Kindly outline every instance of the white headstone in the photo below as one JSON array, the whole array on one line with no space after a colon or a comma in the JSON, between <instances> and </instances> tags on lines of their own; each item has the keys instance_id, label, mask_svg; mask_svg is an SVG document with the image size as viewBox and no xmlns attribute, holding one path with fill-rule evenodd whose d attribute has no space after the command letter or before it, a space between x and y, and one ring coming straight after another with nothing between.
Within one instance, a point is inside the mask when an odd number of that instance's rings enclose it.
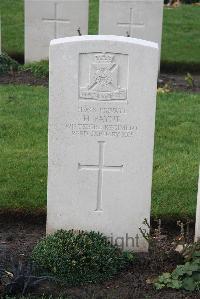
<instances>
[{"instance_id":1,"label":"white headstone","mask_svg":"<svg viewBox=\"0 0 200 299\"><path fill-rule=\"evenodd\" d=\"M163 0L100 0L99 23L99 34L105 35L109 35L130 36L136 38L142 39L155 42L161 47L162 30L163 10Z\"/></svg>"},{"instance_id":2,"label":"white headstone","mask_svg":"<svg viewBox=\"0 0 200 299\"><path fill-rule=\"evenodd\" d=\"M25 0L25 62L39 61L44 59L48 59L49 55L49 46L52 39L64 37L69 36L76 36L80 34L88 34L88 22L89 0Z\"/></svg>"},{"instance_id":3,"label":"white headstone","mask_svg":"<svg viewBox=\"0 0 200 299\"><path fill-rule=\"evenodd\" d=\"M133 249L137 251L147 251L148 243L141 237L139 228L146 217L149 222L150 214L153 153L155 112L156 106L156 90L158 55L157 44L149 42L125 37L109 36L82 36L55 40L51 42L50 51L50 77L49 132L48 175L47 233L51 233L58 229L96 230L104 233L113 243L117 243L124 249Z\"/></svg>"},{"instance_id":4,"label":"white headstone","mask_svg":"<svg viewBox=\"0 0 200 299\"><path fill-rule=\"evenodd\" d=\"M197 201L196 214L196 218L195 233L195 241L196 241L200 240L200 166L199 169L199 175L198 188Z\"/></svg>"}]
</instances>

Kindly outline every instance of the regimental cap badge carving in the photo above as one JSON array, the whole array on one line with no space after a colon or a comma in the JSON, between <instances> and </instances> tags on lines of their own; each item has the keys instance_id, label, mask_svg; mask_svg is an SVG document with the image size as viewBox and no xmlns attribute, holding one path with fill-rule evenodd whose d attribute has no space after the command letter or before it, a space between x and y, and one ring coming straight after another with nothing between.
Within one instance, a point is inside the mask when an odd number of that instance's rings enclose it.
<instances>
[{"instance_id":1,"label":"regimental cap badge carving","mask_svg":"<svg viewBox=\"0 0 200 299\"><path fill-rule=\"evenodd\" d=\"M89 80L89 84L85 87L80 87L80 98L87 100L109 101L118 100L127 100L127 91L125 88L121 88L118 84L119 76L119 65L115 61L115 54L104 53L106 54L100 53L102 54L94 54L94 62L90 65Z\"/></svg>"}]
</instances>

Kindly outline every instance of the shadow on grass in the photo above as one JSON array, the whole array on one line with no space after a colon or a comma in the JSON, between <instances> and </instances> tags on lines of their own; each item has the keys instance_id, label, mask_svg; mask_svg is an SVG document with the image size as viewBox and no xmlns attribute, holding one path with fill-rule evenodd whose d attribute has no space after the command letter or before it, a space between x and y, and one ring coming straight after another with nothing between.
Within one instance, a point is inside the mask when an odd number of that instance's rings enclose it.
<instances>
[{"instance_id":1,"label":"shadow on grass","mask_svg":"<svg viewBox=\"0 0 200 299\"><path fill-rule=\"evenodd\" d=\"M184 74L188 72L193 73L200 73L200 63L193 62L195 63L189 62L177 62L161 61L161 73L180 73L178 74L184 73Z\"/></svg>"},{"instance_id":2,"label":"shadow on grass","mask_svg":"<svg viewBox=\"0 0 200 299\"><path fill-rule=\"evenodd\" d=\"M24 64L24 54L19 52L9 52L8 54L11 58L15 60L21 64Z\"/></svg>"}]
</instances>

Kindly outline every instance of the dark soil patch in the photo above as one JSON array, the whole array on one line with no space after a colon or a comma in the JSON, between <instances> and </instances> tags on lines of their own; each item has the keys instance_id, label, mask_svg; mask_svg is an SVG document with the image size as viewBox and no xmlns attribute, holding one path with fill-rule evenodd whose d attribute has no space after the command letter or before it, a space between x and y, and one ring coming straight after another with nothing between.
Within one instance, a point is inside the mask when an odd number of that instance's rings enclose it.
<instances>
[{"instance_id":1,"label":"dark soil patch","mask_svg":"<svg viewBox=\"0 0 200 299\"><path fill-rule=\"evenodd\" d=\"M43 225L45 226L46 220L46 210L44 207L43 209L39 209L32 211L27 210L23 209L5 209L1 210L0 208L0 224L5 222L6 223L21 223L23 222L27 224L31 224L32 226L36 224Z\"/></svg>"},{"instance_id":2,"label":"dark soil patch","mask_svg":"<svg viewBox=\"0 0 200 299\"><path fill-rule=\"evenodd\" d=\"M152 246L148 254L139 254L137 259L131 267L113 279L102 284L94 285L88 285L81 287L70 288L66 286L61 286L54 283L44 282L33 291L38 296L44 293L47 294L53 294L57 299L59 295L63 295L67 298L111 298L115 299L119 298L126 299L130 298L139 299L149 298L154 299L160 298L165 299L196 298L200 298L200 293L195 293L191 294L188 292L172 290L168 290L156 291L152 285L147 283L147 280L150 280L163 272L171 271L177 264L182 262L182 258L179 254L172 250L172 242L178 234L178 231L174 228L167 229L167 227L163 226L163 236L156 246ZM27 262L33 247L45 234L45 226L42 222L31 224L29 220L28 222L18 219L17 221L13 218L6 219L1 217L0 220L0 263L7 267L8 272L11 268L11 259L17 261L21 260ZM193 237L194 229L191 226L190 233L191 240Z\"/></svg>"},{"instance_id":3,"label":"dark soil patch","mask_svg":"<svg viewBox=\"0 0 200 299\"><path fill-rule=\"evenodd\" d=\"M48 87L48 78L40 78L35 76L30 72L32 71L20 71L16 72L10 72L6 74L0 75L0 84L25 84L35 86L40 85Z\"/></svg>"},{"instance_id":4,"label":"dark soil patch","mask_svg":"<svg viewBox=\"0 0 200 299\"><path fill-rule=\"evenodd\" d=\"M158 86L160 87L164 87L166 85L168 86L170 90L175 91L199 93L200 91L200 75L194 74L196 75L192 75L193 81L193 86L191 86L186 82L185 77L188 75L176 74L166 74L162 73L164 74L160 74L158 82Z\"/></svg>"},{"instance_id":5,"label":"dark soil patch","mask_svg":"<svg viewBox=\"0 0 200 299\"><path fill-rule=\"evenodd\" d=\"M196 74L192 75L193 81L193 86L188 85L188 84L185 79L186 75L180 74L169 74L161 73L159 77L158 84L159 87L164 87L167 83L167 85L171 91L180 91L198 93L200 92L200 75ZM2 75L0 75L0 84L22 84L37 85L48 86L48 78L40 78L35 76L29 71L20 71L18 72L14 72Z\"/></svg>"},{"instance_id":6,"label":"dark soil patch","mask_svg":"<svg viewBox=\"0 0 200 299\"><path fill-rule=\"evenodd\" d=\"M11 52L7 53L10 57L16 61L21 64L24 64L24 53L16 52Z\"/></svg>"}]
</instances>

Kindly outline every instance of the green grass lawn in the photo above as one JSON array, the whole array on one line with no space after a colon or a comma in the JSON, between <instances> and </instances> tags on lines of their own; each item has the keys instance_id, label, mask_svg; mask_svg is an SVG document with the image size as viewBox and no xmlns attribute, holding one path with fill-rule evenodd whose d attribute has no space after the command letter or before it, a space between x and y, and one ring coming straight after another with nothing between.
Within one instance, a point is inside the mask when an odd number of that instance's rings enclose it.
<instances>
[{"instance_id":1,"label":"green grass lawn","mask_svg":"<svg viewBox=\"0 0 200 299\"><path fill-rule=\"evenodd\" d=\"M0 0L0 11L2 26L2 44L3 48L9 55L13 55L16 57L23 55L24 51L24 13L23 9L24 5L24 1L22 0Z\"/></svg>"},{"instance_id":2,"label":"green grass lawn","mask_svg":"<svg viewBox=\"0 0 200 299\"><path fill-rule=\"evenodd\" d=\"M164 8L164 13L163 34L162 45L162 65L168 66L173 68L173 64L175 63L175 67L181 70L190 70L194 69L200 71L200 35L199 31L200 25L200 6L184 5L180 7L175 9Z\"/></svg>"},{"instance_id":3,"label":"green grass lawn","mask_svg":"<svg viewBox=\"0 0 200 299\"><path fill-rule=\"evenodd\" d=\"M162 50L162 65L166 67L171 67L187 70L200 69L200 57L199 53L200 45L200 36L199 32L200 24L200 7L189 5L182 5L181 7L174 9L165 8L164 11L163 37ZM3 49L10 54L16 57L23 55L24 48L23 33L24 30L23 25L23 0L0 0L0 7L2 18L2 35ZM98 0L90 0L90 11L89 34L96 34L98 31Z\"/></svg>"},{"instance_id":4,"label":"green grass lawn","mask_svg":"<svg viewBox=\"0 0 200 299\"><path fill-rule=\"evenodd\" d=\"M21 208L29 209L36 208L41 208L45 206L46 196L47 153L47 131L48 91L46 88L25 86L0 86L0 116L1 120L0 127L0 174L0 208L10 208L14 209Z\"/></svg>"},{"instance_id":5,"label":"green grass lawn","mask_svg":"<svg viewBox=\"0 0 200 299\"><path fill-rule=\"evenodd\" d=\"M46 207L47 154L47 122L48 100L48 88L40 87L5 85L0 85L0 117L1 121L0 136L1 140L0 145L0 207L3 209L24 209L28 211L35 211ZM190 217L194 217L195 212L197 189L198 167L200 152L200 95L181 93L171 93L158 96L154 166L153 187L152 216L157 217L168 218L172 216L179 218Z\"/></svg>"},{"instance_id":6,"label":"green grass lawn","mask_svg":"<svg viewBox=\"0 0 200 299\"><path fill-rule=\"evenodd\" d=\"M153 188L153 193L152 210L154 216L168 217L172 216L183 217L194 217L196 210L196 204L198 180L198 173L200 158L200 95L195 95L184 93L169 93L158 97L157 106L156 131L154 159Z\"/></svg>"}]
</instances>

